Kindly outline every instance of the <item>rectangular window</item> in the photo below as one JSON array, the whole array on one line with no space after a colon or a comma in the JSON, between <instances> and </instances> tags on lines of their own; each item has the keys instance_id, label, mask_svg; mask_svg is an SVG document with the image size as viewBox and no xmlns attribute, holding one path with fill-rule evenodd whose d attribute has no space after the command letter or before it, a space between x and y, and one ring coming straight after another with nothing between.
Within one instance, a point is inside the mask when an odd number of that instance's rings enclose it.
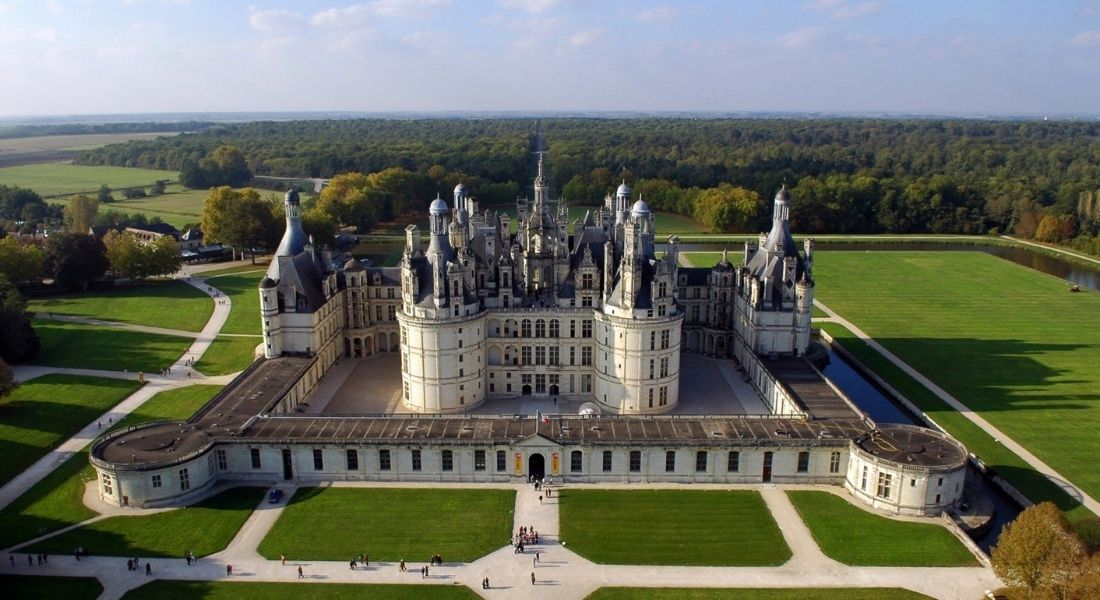
<instances>
[{"instance_id":1,"label":"rectangular window","mask_svg":"<svg viewBox=\"0 0 1100 600\"><path fill-rule=\"evenodd\" d=\"M667 386L662 386L659 391L659 405L663 406L667 405L668 395L668 390Z\"/></svg>"},{"instance_id":2,"label":"rectangular window","mask_svg":"<svg viewBox=\"0 0 1100 600\"><path fill-rule=\"evenodd\" d=\"M414 471L421 471L422 468L421 451L417 449L411 451L412 469Z\"/></svg>"},{"instance_id":3,"label":"rectangular window","mask_svg":"<svg viewBox=\"0 0 1100 600\"><path fill-rule=\"evenodd\" d=\"M113 495L113 489L111 476L108 474L102 474L101 477L102 488L105 495Z\"/></svg>"},{"instance_id":4,"label":"rectangular window","mask_svg":"<svg viewBox=\"0 0 1100 600\"><path fill-rule=\"evenodd\" d=\"M879 473L876 495L881 498L889 498L891 494L892 475L885 473Z\"/></svg>"},{"instance_id":5,"label":"rectangular window","mask_svg":"<svg viewBox=\"0 0 1100 600\"><path fill-rule=\"evenodd\" d=\"M669 368L669 357L664 357L660 359L660 377L664 378L668 376Z\"/></svg>"},{"instance_id":6,"label":"rectangular window","mask_svg":"<svg viewBox=\"0 0 1100 600\"><path fill-rule=\"evenodd\" d=\"M506 452L502 450L498 450L496 453L496 472L504 472L506 469Z\"/></svg>"},{"instance_id":7,"label":"rectangular window","mask_svg":"<svg viewBox=\"0 0 1100 600\"><path fill-rule=\"evenodd\" d=\"M555 346L549 348L549 364L555 366L559 365L559 355L560 349Z\"/></svg>"},{"instance_id":8,"label":"rectangular window","mask_svg":"<svg viewBox=\"0 0 1100 600\"><path fill-rule=\"evenodd\" d=\"M666 451L665 462L665 472L674 472L676 467L675 465L676 459L676 451Z\"/></svg>"},{"instance_id":9,"label":"rectangular window","mask_svg":"<svg viewBox=\"0 0 1100 600\"><path fill-rule=\"evenodd\" d=\"M530 346L523 346L521 349L521 365L528 365L532 364L532 352Z\"/></svg>"},{"instance_id":10,"label":"rectangular window","mask_svg":"<svg viewBox=\"0 0 1100 600\"><path fill-rule=\"evenodd\" d=\"M569 348L569 365L571 366L575 365L575 347L571 346Z\"/></svg>"},{"instance_id":11,"label":"rectangular window","mask_svg":"<svg viewBox=\"0 0 1100 600\"><path fill-rule=\"evenodd\" d=\"M656 348L656 332L651 330L650 335L650 350L655 350Z\"/></svg>"},{"instance_id":12,"label":"rectangular window","mask_svg":"<svg viewBox=\"0 0 1100 600\"><path fill-rule=\"evenodd\" d=\"M353 449L347 449L346 453L347 471L357 471L359 467L358 454L357 450Z\"/></svg>"},{"instance_id":13,"label":"rectangular window","mask_svg":"<svg viewBox=\"0 0 1100 600\"><path fill-rule=\"evenodd\" d=\"M324 469L323 453L322 449L313 449L313 457L314 469L319 471Z\"/></svg>"},{"instance_id":14,"label":"rectangular window","mask_svg":"<svg viewBox=\"0 0 1100 600\"><path fill-rule=\"evenodd\" d=\"M375 308L375 321L377 322L381 322L382 320L382 306L380 305L376 305Z\"/></svg>"},{"instance_id":15,"label":"rectangular window","mask_svg":"<svg viewBox=\"0 0 1100 600\"><path fill-rule=\"evenodd\" d=\"M475 450L475 471L486 471L486 455L484 450Z\"/></svg>"},{"instance_id":16,"label":"rectangular window","mask_svg":"<svg viewBox=\"0 0 1100 600\"><path fill-rule=\"evenodd\" d=\"M573 473L578 473L583 471L583 451L575 450L571 452L570 459L570 471Z\"/></svg>"},{"instance_id":17,"label":"rectangular window","mask_svg":"<svg viewBox=\"0 0 1100 600\"><path fill-rule=\"evenodd\" d=\"M654 389L649 387L648 392L648 407L651 408L653 407L654 393Z\"/></svg>"},{"instance_id":18,"label":"rectangular window","mask_svg":"<svg viewBox=\"0 0 1100 600\"><path fill-rule=\"evenodd\" d=\"M648 378L653 379L655 375L655 362L654 358L649 360L649 365Z\"/></svg>"},{"instance_id":19,"label":"rectangular window","mask_svg":"<svg viewBox=\"0 0 1100 600\"><path fill-rule=\"evenodd\" d=\"M841 453L837 451L831 452L830 461L830 473L839 473L840 469L840 465Z\"/></svg>"},{"instance_id":20,"label":"rectangular window","mask_svg":"<svg viewBox=\"0 0 1100 600\"><path fill-rule=\"evenodd\" d=\"M178 471L181 492L190 489L189 473L187 468L183 468Z\"/></svg>"},{"instance_id":21,"label":"rectangular window","mask_svg":"<svg viewBox=\"0 0 1100 600\"><path fill-rule=\"evenodd\" d=\"M731 451L728 453L727 466L727 472L739 472L739 451Z\"/></svg>"},{"instance_id":22,"label":"rectangular window","mask_svg":"<svg viewBox=\"0 0 1100 600\"><path fill-rule=\"evenodd\" d=\"M593 321L587 319L582 321L582 338L592 338L592 327Z\"/></svg>"},{"instance_id":23,"label":"rectangular window","mask_svg":"<svg viewBox=\"0 0 1100 600\"><path fill-rule=\"evenodd\" d=\"M535 374L535 393L546 393L546 376L543 374Z\"/></svg>"},{"instance_id":24,"label":"rectangular window","mask_svg":"<svg viewBox=\"0 0 1100 600\"><path fill-rule=\"evenodd\" d=\"M696 465L695 470L698 472L707 472L708 452L704 451L698 451L696 454Z\"/></svg>"},{"instance_id":25,"label":"rectangular window","mask_svg":"<svg viewBox=\"0 0 1100 600\"><path fill-rule=\"evenodd\" d=\"M535 348L535 365L546 365L546 347L539 346Z\"/></svg>"},{"instance_id":26,"label":"rectangular window","mask_svg":"<svg viewBox=\"0 0 1100 600\"><path fill-rule=\"evenodd\" d=\"M450 450L442 450L442 471L453 471L453 452Z\"/></svg>"},{"instance_id":27,"label":"rectangular window","mask_svg":"<svg viewBox=\"0 0 1100 600\"><path fill-rule=\"evenodd\" d=\"M571 338L575 338L576 336L575 332L576 326L575 320L570 320L569 337Z\"/></svg>"},{"instance_id":28,"label":"rectangular window","mask_svg":"<svg viewBox=\"0 0 1100 600\"><path fill-rule=\"evenodd\" d=\"M612 451L603 451L602 460L602 470L605 472L610 472L612 469Z\"/></svg>"},{"instance_id":29,"label":"rectangular window","mask_svg":"<svg viewBox=\"0 0 1100 600\"><path fill-rule=\"evenodd\" d=\"M669 348L670 332L668 329L661 331L661 349L665 349Z\"/></svg>"},{"instance_id":30,"label":"rectangular window","mask_svg":"<svg viewBox=\"0 0 1100 600\"><path fill-rule=\"evenodd\" d=\"M390 305L388 308L388 321L396 321L396 306Z\"/></svg>"},{"instance_id":31,"label":"rectangular window","mask_svg":"<svg viewBox=\"0 0 1100 600\"><path fill-rule=\"evenodd\" d=\"M584 366L592 366L592 347L583 347L582 350L581 364Z\"/></svg>"},{"instance_id":32,"label":"rectangular window","mask_svg":"<svg viewBox=\"0 0 1100 600\"><path fill-rule=\"evenodd\" d=\"M641 469L641 452L636 450L630 452L629 459L629 470L632 472L639 472Z\"/></svg>"},{"instance_id":33,"label":"rectangular window","mask_svg":"<svg viewBox=\"0 0 1100 600\"><path fill-rule=\"evenodd\" d=\"M861 476L861 490L866 491L867 486L868 468L867 466L863 466Z\"/></svg>"},{"instance_id":34,"label":"rectangular window","mask_svg":"<svg viewBox=\"0 0 1100 600\"><path fill-rule=\"evenodd\" d=\"M797 462L797 473L805 473L809 471L809 451L803 451L799 452Z\"/></svg>"},{"instance_id":35,"label":"rectangular window","mask_svg":"<svg viewBox=\"0 0 1100 600\"><path fill-rule=\"evenodd\" d=\"M387 471L391 470L391 457L390 450L386 449L379 450L379 471Z\"/></svg>"},{"instance_id":36,"label":"rectangular window","mask_svg":"<svg viewBox=\"0 0 1100 600\"><path fill-rule=\"evenodd\" d=\"M162 484L161 475L152 475L152 488L161 488Z\"/></svg>"},{"instance_id":37,"label":"rectangular window","mask_svg":"<svg viewBox=\"0 0 1100 600\"><path fill-rule=\"evenodd\" d=\"M228 468L226 451L222 449L216 450L216 455L217 463L219 471L226 471Z\"/></svg>"},{"instance_id":38,"label":"rectangular window","mask_svg":"<svg viewBox=\"0 0 1100 600\"><path fill-rule=\"evenodd\" d=\"M250 449L251 461L251 465L252 469L261 469L261 462L260 449L256 448Z\"/></svg>"}]
</instances>

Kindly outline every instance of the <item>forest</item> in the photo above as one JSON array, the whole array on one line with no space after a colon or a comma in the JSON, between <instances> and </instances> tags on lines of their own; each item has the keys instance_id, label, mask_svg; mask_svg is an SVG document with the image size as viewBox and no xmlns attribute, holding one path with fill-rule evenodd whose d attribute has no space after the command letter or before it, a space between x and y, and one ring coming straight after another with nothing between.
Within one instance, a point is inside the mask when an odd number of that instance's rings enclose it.
<instances>
[{"instance_id":1,"label":"forest","mask_svg":"<svg viewBox=\"0 0 1100 600\"><path fill-rule=\"evenodd\" d=\"M573 204L596 204L625 178L653 209L690 215L716 231L751 232L768 228L771 198L783 183L792 190L792 227L799 233L1011 233L1100 254L1100 123L1089 121L1021 121L902 119L802 119L575 118L569 119L490 119L356 120L261 122L218 126L176 137L129 142L81 152L76 162L177 170L208 157L226 143L238 147L255 175L327 177L343 173L375 173L392 167L426 175L432 170L444 196L443 182L462 180L486 205L510 201L515 192L529 186L533 171L532 151L543 144L553 188Z\"/></svg>"}]
</instances>

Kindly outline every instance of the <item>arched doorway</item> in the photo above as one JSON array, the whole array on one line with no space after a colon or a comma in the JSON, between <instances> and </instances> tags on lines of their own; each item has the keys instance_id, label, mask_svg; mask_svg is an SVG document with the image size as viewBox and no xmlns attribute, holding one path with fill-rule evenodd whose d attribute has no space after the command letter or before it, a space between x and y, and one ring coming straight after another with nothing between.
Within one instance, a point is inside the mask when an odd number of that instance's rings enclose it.
<instances>
[{"instance_id":1,"label":"arched doorway","mask_svg":"<svg viewBox=\"0 0 1100 600\"><path fill-rule=\"evenodd\" d=\"M545 459L540 453L533 453L528 460L528 475L533 479L543 479L545 475Z\"/></svg>"},{"instance_id":2,"label":"arched doorway","mask_svg":"<svg viewBox=\"0 0 1100 600\"><path fill-rule=\"evenodd\" d=\"M522 395L531 395L532 389L531 385L527 384L522 386Z\"/></svg>"},{"instance_id":3,"label":"arched doorway","mask_svg":"<svg viewBox=\"0 0 1100 600\"><path fill-rule=\"evenodd\" d=\"M549 386L549 393L551 396L555 396L559 395L559 387L557 384L553 384Z\"/></svg>"}]
</instances>

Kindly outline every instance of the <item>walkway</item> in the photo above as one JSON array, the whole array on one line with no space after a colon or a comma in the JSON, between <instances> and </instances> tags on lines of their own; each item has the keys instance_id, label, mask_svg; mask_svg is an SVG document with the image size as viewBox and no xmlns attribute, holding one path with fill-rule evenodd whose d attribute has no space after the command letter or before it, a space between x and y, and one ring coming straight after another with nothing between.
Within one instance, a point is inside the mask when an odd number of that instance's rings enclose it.
<instances>
[{"instance_id":1,"label":"walkway","mask_svg":"<svg viewBox=\"0 0 1100 600\"><path fill-rule=\"evenodd\" d=\"M1100 515L1100 503L1014 440L927 377L922 374L895 355L852 323L840 316L815 298L814 305L830 314L830 321L841 324L907 374L916 380L973 423L989 434L998 442L1019 456L1033 468L1082 504L1096 515Z\"/></svg>"},{"instance_id":2,"label":"walkway","mask_svg":"<svg viewBox=\"0 0 1100 600\"><path fill-rule=\"evenodd\" d=\"M760 491L792 552L792 558L780 567L710 567L598 565L572 552L558 537L558 498L538 500L540 493L527 484L475 486L516 489L514 528L533 527L540 534L540 543L528 545L524 554L517 554L505 539L500 549L471 563L450 563L430 568L427 579L420 572L423 562L407 562L407 572L401 572L395 563L377 563L351 570L345 561L291 561L286 564L261 558L254 550L274 524L294 489L280 485L289 493L277 506L262 502L225 550L188 566L183 559L149 559L154 577L181 580L298 581L297 568L301 565L307 583L463 584L485 598L582 599L601 586L652 587L753 587L776 588L805 587L901 587L946 600L971 600L1001 585L991 570L979 567L939 568L848 567L823 555L782 489L773 485L736 487ZM113 599L149 581L142 571L130 572L125 569L125 557L89 557L79 561L69 556L53 556L49 566L26 566L26 555L16 555L16 567L0 561L0 572L66 576L98 577L106 589L102 599ZM731 487L665 484L650 486L632 485L570 486L589 488L613 487L624 488L653 487L691 489ZM410 487L471 487L458 484L416 484L395 484ZM342 484L346 485L394 487L391 483ZM491 588L482 590L481 581L488 576ZM233 565L233 576L227 576L225 565Z\"/></svg>"},{"instance_id":3,"label":"walkway","mask_svg":"<svg viewBox=\"0 0 1100 600\"><path fill-rule=\"evenodd\" d=\"M187 366L188 359L197 361L208 348L228 318L231 307L231 301L228 296L209 286L202 278L192 278L185 281L213 298L223 299L224 303L214 302L214 310L205 326L185 353L170 367L171 375L166 377L145 375L146 384L101 416L55 448L24 471L0 488L0 509L4 508L105 431L104 427L121 419L135 410L159 392L200 383L218 383L231 381L232 376L208 378ZM24 381L49 373L65 373L131 379L138 379L138 373L122 373L89 369L70 369L34 366L14 368L17 381Z\"/></svg>"}]
</instances>

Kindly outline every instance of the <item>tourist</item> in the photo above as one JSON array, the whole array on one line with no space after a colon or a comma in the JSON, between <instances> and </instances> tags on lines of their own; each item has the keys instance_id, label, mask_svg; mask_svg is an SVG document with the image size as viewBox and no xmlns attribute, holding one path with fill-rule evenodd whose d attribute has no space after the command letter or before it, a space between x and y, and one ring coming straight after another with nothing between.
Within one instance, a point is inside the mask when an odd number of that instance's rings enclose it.
<instances>
[{"instance_id":1,"label":"tourist","mask_svg":"<svg viewBox=\"0 0 1100 600\"><path fill-rule=\"evenodd\" d=\"M402 572L406 572L407 570L406 564L404 560L405 559L401 559L399 563L399 571Z\"/></svg>"},{"instance_id":2,"label":"tourist","mask_svg":"<svg viewBox=\"0 0 1100 600\"><path fill-rule=\"evenodd\" d=\"M17 566L15 564L15 560L14 555L9 555L9 558L11 566L13 567Z\"/></svg>"},{"instance_id":3,"label":"tourist","mask_svg":"<svg viewBox=\"0 0 1100 600\"><path fill-rule=\"evenodd\" d=\"M304 578L304 574L302 566L298 565L298 576L299 580Z\"/></svg>"},{"instance_id":4,"label":"tourist","mask_svg":"<svg viewBox=\"0 0 1100 600\"><path fill-rule=\"evenodd\" d=\"M538 498L541 506L543 503L543 496L541 495L539 495Z\"/></svg>"},{"instance_id":5,"label":"tourist","mask_svg":"<svg viewBox=\"0 0 1100 600\"><path fill-rule=\"evenodd\" d=\"M482 582L482 588L485 589L490 589L489 578L485 577Z\"/></svg>"},{"instance_id":6,"label":"tourist","mask_svg":"<svg viewBox=\"0 0 1100 600\"><path fill-rule=\"evenodd\" d=\"M531 583L533 585L535 585L536 582L536 578L534 573L533 571L530 575Z\"/></svg>"},{"instance_id":7,"label":"tourist","mask_svg":"<svg viewBox=\"0 0 1100 600\"><path fill-rule=\"evenodd\" d=\"M132 559L128 559L127 562L127 569L128 571L132 571L133 569L133 564Z\"/></svg>"},{"instance_id":8,"label":"tourist","mask_svg":"<svg viewBox=\"0 0 1100 600\"><path fill-rule=\"evenodd\" d=\"M281 554L280 557L281 565L284 566L286 565L286 559L285 554Z\"/></svg>"},{"instance_id":9,"label":"tourist","mask_svg":"<svg viewBox=\"0 0 1100 600\"><path fill-rule=\"evenodd\" d=\"M231 564L227 564L226 567L226 575L231 577L233 568Z\"/></svg>"},{"instance_id":10,"label":"tourist","mask_svg":"<svg viewBox=\"0 0 1100 600\"><path fill-rule=\"evenodd\" d=\"M32 556L28 554L27 556L28 564L28 565L33 567L34 565L34 560Z\"/></svg>"},{"instance_id":11,"label":"tourist","mask_svg":"<svg viewBox=\"0 0 1100 600\"><path fill-rule=\"evenodd\" d=\"M147 562L145 565L145 571L147 576L151 576L152 572L151 563Z\"/></svg>"},{"instance_id":12,"label":"tourist","mask_svg":"<svg viewBox=\"0 0 1100 600\"><path fill-rule=\"evenodd\" d=\"M350 568L350 570L355 570L356 568L356 564L357 564L355 559L352 559L349 564Z\"/></svg>"}]
</instances>

